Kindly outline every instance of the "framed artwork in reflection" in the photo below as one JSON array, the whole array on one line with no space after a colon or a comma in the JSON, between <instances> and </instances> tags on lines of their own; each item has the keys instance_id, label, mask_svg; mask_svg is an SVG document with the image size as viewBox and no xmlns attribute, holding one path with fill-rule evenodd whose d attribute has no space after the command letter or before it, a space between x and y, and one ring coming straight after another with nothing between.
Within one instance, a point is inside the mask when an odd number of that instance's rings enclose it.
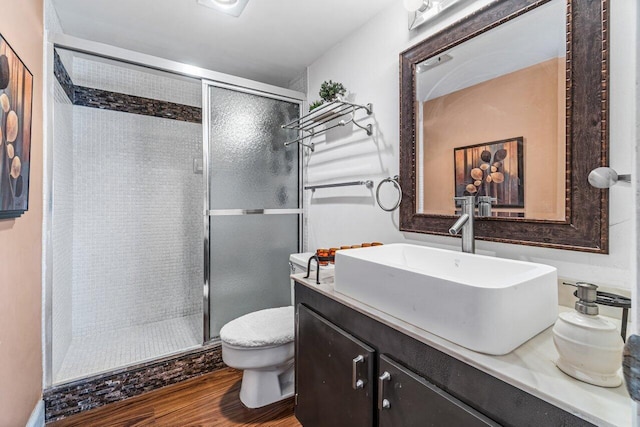
<instances>
[{"instance_id":1,"label":"framed artwork in reflection","mask_svg":"<svg viewBox=\"0 0 640 427\"><path fill-rule=\"evenodd\" d=\"M516 137L502 140L455 148L454 153L455 197L472 195L477 196L489 196L497 199L493 206L497 208L524 208L524 200L523 137Z\"/></svg>"}]
</instances>

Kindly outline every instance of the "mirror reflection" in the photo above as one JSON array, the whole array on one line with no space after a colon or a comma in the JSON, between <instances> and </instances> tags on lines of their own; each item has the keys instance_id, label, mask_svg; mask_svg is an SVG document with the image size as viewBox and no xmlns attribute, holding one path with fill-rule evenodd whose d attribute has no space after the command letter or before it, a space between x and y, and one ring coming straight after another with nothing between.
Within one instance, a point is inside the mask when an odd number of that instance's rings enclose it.
<instances>
[{"instance_id":1,"label":"mirror reflection","mask_svg":"<svg viewBox=\"0 0 640 427\"><path fill-rule=\"evenodd\" d=\"M416 120L417 213L437 215L459 214L453 198L470 195L494 197L492 216L546 220L564 220L566 188L566 97L567 93L566 50L566 4L561 0L555 0L418 64L415 68L416 90L415 96Z\"/></svg>"}]
</instances>

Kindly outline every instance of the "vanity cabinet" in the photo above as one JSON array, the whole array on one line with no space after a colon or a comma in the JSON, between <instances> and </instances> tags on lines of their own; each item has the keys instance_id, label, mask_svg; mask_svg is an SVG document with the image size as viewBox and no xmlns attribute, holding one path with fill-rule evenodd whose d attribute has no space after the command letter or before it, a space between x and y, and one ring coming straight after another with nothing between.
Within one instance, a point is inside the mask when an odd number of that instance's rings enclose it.
<instances>
[{"instance_id":1,"label":"vanity cabinet","mask_svg":"<svg viewBox=\"0 0 640 427\"><path fill-rule=\"evenodd\" d=\"M377 396L378 425L382 427L413 426L455 426L476 427L499 426L499 425L463 403L433 384L384 355L380 355L379 359Z\"/></svg>"},{"instance_id":2,"label":"vanity cabinet","mask_svg":"<svg viewBox=\"0 0 640 427\"><path fill-rule=\"evenodd\" d=\"M367 427L377 425L386 427L401 426L450 426L481 427L498 425L434 385L399 364L387 356L378 354L373 348L301 304L297 311L297 330L296 353L297 357L296 372L296 417L305 427L324 426ZM377 406L373 395L377 396Z\"/></svg>"},{"instance_id":3,"label":"vanity cabinet","mask_svg":"<svg viewBox=\"0 0 640 427\"><path fill-rule=\"evenodd\" d=\"M298 391L296 398L296 417L305 427L317 425L355 427L369 427L373 425L373 401L374 384L372 380L375 350L305 307L301 305L297 313L297 328L296 355L299 360L305 361L296 367L296 386Z\"/></svg>"},{"instance_id":4,"label":"vanity cabinet","mask_svg":"<svg viewBox=\"0 0 640 427\"><path fill-rule=\"evenodd\" d=\"M296 400L295 415L305 427L328 426L431 426L435 427L480 426L593 426L586 421L475 368L428 345L412 338L303 284L295 283L296 319Z\"/></svg>"}]
</instances>

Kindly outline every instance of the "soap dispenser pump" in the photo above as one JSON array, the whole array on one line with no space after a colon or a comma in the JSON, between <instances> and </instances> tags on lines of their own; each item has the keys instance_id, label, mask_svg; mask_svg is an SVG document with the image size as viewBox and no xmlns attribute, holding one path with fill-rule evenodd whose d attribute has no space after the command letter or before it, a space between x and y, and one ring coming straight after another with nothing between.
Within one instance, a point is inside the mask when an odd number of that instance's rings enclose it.
<instances>
[{"instance_id":1,"label":"soap dispenser pump","mask_svg":"<svg viewBox=\"0 0 640 427\"><path fill-rule=\"evenodd\" d=\"M559 355L556 365L559 369L568 375L584 382L604 387L618 387L623 382L620 373L622 361L623 342L619 332L613 323L599 315L598 305L596 304L597 294L597 286L589 283L576 282L578 300L575 304L575 311L560 313L553 329L553 340Z\"/></svg>"}]
</instances>

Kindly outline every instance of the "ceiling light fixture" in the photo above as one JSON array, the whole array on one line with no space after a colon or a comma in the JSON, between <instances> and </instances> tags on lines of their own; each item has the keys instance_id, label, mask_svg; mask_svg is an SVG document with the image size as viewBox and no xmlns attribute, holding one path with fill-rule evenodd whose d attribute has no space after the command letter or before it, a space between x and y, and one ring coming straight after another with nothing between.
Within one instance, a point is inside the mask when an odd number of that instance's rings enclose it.
<instances>
[{"instance_id":1,"label":"ceiling light fixture","mask_svg":"<svg viewBox=\"0 0 640 427\"><path fill-rule=\"evenodd\" d=\"M404 0L404 6L409 13L409 22L408 29L412 30L425 23L432 20L442 12L445 10L450 8L455 5L461 5L469 2L472 0Z\"/></svg>"},{"instance_id":2,"label":"ceiling light fixture","mask_svg":"<svg viewBox=\"0 0 640 427\"><path fill-rule=\"evenodd\" d=\"M237 17L242 13L247 4L249 0L197 0L198 4L205 6L224 13L232 16Z\"/></svg>"},{"instance_id":3,"label":"ceiling light fixture","mask_svg":"<svg viewBox=\"0 0 640 427\"><path fill-rule=\"evenodd\" d=\"M447 54L443 54L436 57L430 58L416 65L416 73L422 73L437 66L449 61L453 59L452 55Z\"/></svg>"},{"instance_id":4,"label":"ceiling light fixture","mask_svg":"<svg viewBox=\"0 0 640 427\"><path fill-rule=\"evenodd\" d=\"M404 7L410 12L423 12L430 8L431 6L431 1L429 0L404 0Z\"/></svg>"}]
</instances>

